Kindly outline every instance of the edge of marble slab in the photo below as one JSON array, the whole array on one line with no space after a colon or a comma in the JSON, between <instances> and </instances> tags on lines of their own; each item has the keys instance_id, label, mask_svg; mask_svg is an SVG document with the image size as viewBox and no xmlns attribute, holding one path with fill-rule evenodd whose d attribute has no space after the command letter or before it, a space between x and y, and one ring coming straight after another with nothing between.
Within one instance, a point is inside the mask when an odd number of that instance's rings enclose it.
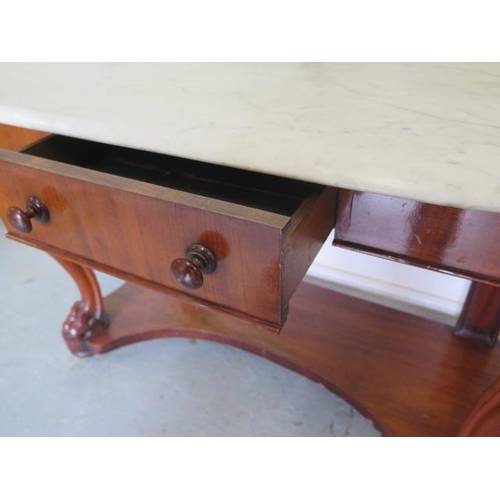
<instances>
[{"instance_id":1,"label":"edge of marble slab","mask_svg":"<svg viewBox=\"0 0 500 500\"><path fill-rule=\"evenodd\" d=\"M467 179L463 179L462 188L458 182L443 184L432 184L431 179L426 179L422 185L407 182L403 179L392 177L390 183L376 175L368 178L356 174L356 169L336 168L330 170L327 177L306 165L294 165L291 169L285 158L271 158L260 150L262 161L249 160L241 157L228 162L224 159L223 155L208 151L204 144L199 143L187 153L184 149L173 146L167 147L153 140L143 139L149 135L144 133L138 140L132 129L127 134L112 128L114 124L101 121L67 117L42 111L5 106L0 103L0 123L56 134L118 146L142 150L216 164L315 183L397 197L445 206L496 212L500 212L500 184L482 185L480 192L467 191ZM286 150L282 156L288 156ZM135 123L134 129L139 125Z\"/></svg>"}]
</instances>

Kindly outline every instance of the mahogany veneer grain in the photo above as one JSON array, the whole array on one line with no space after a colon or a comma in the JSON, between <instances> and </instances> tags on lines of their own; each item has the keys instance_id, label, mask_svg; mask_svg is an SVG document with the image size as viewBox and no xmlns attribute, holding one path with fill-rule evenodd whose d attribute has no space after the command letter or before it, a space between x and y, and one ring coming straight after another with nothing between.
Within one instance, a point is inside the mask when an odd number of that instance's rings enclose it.
<instances>
[{"instance_id":1,"label":"mahogany veneer grain","mask_svg":"<svg viewBox=\"0 0 500 500\"><path fill-rule=\"evenodd\" d=\"M288 322L280 336L271 335L257 326L280 327L285 318L290 297L334 223L336 190L328 187L298 203L284 196L262 198L254 182L255 174L242 174L249 183L249 192L235 190L235 172L223 173L224 184L204 177L205 169L195 165L185 192L164 186L165 173L160 167L167 161L182 162L181 173L188 161L55 136L34 145L25 154L1 152L0 208L4 212L13 202L23 206L27 196L42 193L58 225L34 223L29 237L10 233L9 237L52 253L78 284L83 298L76 303L64 325L64 337L72 353L80 355L100 354L129 343L161 337L181 336L208 339L246 349L295 370L337 392L375 422L385 434L399 436L500 435L500 348L497 341L500 322L500 255L500 214L444 207L366 193L341 191L336 244L421 266L468 277L482 282L473 283L454 337L450 327L302 283L292 301ZM179 258L194 240L213 248L223 261L231 253L238 256L226 277L214 288L206 287L195 302L163 279L166 247ZM38 140L47 134L0 125L0 148L16 149ZM128 284L103 301L91 266L151 288ZM296 181L269 179L273 186L289 183L282 193L297 186ZM216 309L238 311L249 325ZM75 166L94 161L102 157L95 171ZM209 194L193 195L190 190L195 185L207 190ZM486 340L490 346L469 341L471 337ZM141 163L139 177L129 167ZM237 204L241 194L249 206ZM109 151L119 154L110 164ZM173 243L172 236L181 234L181 239ZM170 297L154 290L170 292Z\"/></svg>"},{"instance_id":2,"label":"mahogany veneer grain","mask_svg":"<svg viewBox=\"0 0 500 500\"><path fill-rule=\"evenodd\" d=\"M64 137L53 136L20 153L0 150L0 211L11 236L19 236L19 227L8 223L12 207L25 207L27 198L35 196L43 202L50 214L50 220L43 224L34 221L26 240L52 253L63 252L79 259L95 262L117 274L126 272L147 286L163 287L165 291L187 294L240 317L251 318L264 328L277 332L285 322L289 300L335 223L336 189L292 180L280 180L263 174L243 172L217 166ZM195 290L187 288L173 278L170 268L173 261L184 257L187 248L198 243L210 248L217 258L217 269L204 280L203 285ZM205 196L211 189L216 195L212 198Z\"/></svg>"},{"instance_id":3,"label":"mahogany veneer grain","mask_svg":"<svg viewBox=\"0 0 500 500\"><path fill-rule=\"evenodd\" d=\"M49 134L42 132L32 130L8 125L0 124L0 149L15 150L25 147L30 144L31 144L48 136Z\"/></svg>"},{"instance_id":4,"label":"mahogany veneer grain","mask_svg":"<svg viewBox=\"0 0 500 500\"><path fill-rule=\"evenodd\" d=\"M481 396L474 409L470 414L460 432L460 436L483 437L500 437L500 376L493 385Z\"/></svg>"},{"instance_id":5,"label":"mahogany veneer grain","mask_svg":"<svg viewBox=\"0 0 500 500\"><path fill-rule=\"evenodd\" d=\"M496 344L500 333L500 286L494 286L478 282L472 282L461 314L455 328L455 333L468 338L481 340L491 345Z\"/></svg>"},{"instance_id":6,"label":"mahogany veneer grain","mask_svg":"<svg viewBox=\"0 0 500 500\"><path fill-rule=\"evenodd\" d=\"M339 190L338 215L334 245L363 252L422 267L436 270L500 286L500 213L440 206L389 196L346 190Z\"/></svg>"},{"instance_id":7,"label":"mahogany veneer grain","mask_svg":"<svg viewBox=\"0 0 500 500\"><path fill-rule=\"evenodd\" d=\"M500 371L500 346L489 348L450 334L450 327L304 283L299 286L290 304L289 318L281 334L276 336L186 300L171 297L133 285L127 284L105 299L105 308L111 318L110 329L90 339L88 345L92 353L102 353L127 344L160 337L188 337L206 339L233 345L272 360L323 384L347 400L373 421L388 436L458 436L462 425L478 398L493 382Z\"/></svg>"}]
</instances>

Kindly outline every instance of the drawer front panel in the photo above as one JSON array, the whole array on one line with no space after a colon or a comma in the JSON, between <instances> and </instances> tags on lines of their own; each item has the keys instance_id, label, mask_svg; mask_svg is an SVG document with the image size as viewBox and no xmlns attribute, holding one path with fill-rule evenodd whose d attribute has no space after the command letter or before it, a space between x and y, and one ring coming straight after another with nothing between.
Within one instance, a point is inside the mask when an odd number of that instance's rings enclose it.
<instances>
[{"instance_id":1,"label":"drawer front panel","mask_svg":"<svg viewBox=\"0 0 500 500\"><path fill-rule=\"evenodd\" d=\"M345 190L341 190L339 195L338 216L334 245L363 251L409 263L487 282L496 283L500 282L500 214L474 210L467 210L440 206L387 196Z\"/></svg>"},{"instance_id":2,"label":"drawer front panel","mask_svg":"<svg viewBox=\"0 0 500 500\"><path fill-rule=\"evenodd\" d=\"M33 220L33 229L25 239L48 245L117 270L122 270L141 279L203 300L240 314L252 316L262 323L276 326L282 323L280 266L282 230L278 224L265 224L168 201L159 196L150 196L84 180L75 175L69 176L6 161L0 161L0 208L6 226L10 232L24 238L9 225L5 215L10 206L25 207L27 197L35 196L44 201L50 213L50 222L44 223ZM170 264L175 259L185 257L185 248L194 243L203 243L217 255L218 265L214 273L206 276L202 288L188 292L174 281L170 273Z\"/></svg>"}]
</instances>

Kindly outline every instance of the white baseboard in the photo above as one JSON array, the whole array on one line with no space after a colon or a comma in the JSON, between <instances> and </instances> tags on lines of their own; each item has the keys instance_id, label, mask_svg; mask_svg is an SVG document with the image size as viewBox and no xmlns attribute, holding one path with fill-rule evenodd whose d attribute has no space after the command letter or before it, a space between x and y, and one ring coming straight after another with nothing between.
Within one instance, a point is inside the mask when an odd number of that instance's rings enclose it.
<instances>
[{"instance_id":1,"label":"white baseboard","mask_svg":"<svg viewBox=\"0 0 500 500\"><path fill-rule=\"evenodd\" d=\"M375 279L373 277L355 273L315 262L308 271L305 280L323 287L396 309L451 325L455 324L462 307L462 302L438 295L432 295L413 288L401 286L396 284Z\"/></svg>"}]
</instances>

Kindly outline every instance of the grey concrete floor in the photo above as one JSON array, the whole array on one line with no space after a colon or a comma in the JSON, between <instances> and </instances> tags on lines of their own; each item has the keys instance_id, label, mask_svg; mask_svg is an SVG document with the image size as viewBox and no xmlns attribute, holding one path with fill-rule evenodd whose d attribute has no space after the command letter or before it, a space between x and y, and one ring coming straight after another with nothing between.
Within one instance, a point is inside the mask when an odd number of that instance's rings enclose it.
<instances>
[{"instance_id":1,"label":"grey concrete floor","mask_svg":"<svg viewBox=\"0 0 500 500\"><path fill-rule=\"evenodd\" d=\"M4 228L0 227L0 436L379 436L378 432L369 421L342 400L319 385L289 370L252 354L216 343L183 339L161 339L125 347L105 355L80 360L68 352L60 336L61 324L78 295L77 288L57 263L44 253L4 239ZM108 293L120 285L119 280L98 273L103 292Z\"/></svg>"}]
</instances>

